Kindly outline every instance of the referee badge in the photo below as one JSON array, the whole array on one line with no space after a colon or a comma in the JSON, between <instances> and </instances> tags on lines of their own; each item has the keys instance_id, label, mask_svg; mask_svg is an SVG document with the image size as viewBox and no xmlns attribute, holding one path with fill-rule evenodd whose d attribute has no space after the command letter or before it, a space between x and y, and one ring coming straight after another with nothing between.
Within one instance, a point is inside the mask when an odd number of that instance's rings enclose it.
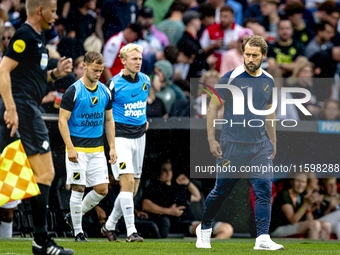
<instances>
[{"instance_id":1,"label":"referee badge","mask_svg":"<svg viewBox=\"0 0 340 255\"><path fill-rule=\"evenodd\" d=\"M122 162L118 164L120 165L119 166L121 170L124 169L126 169L126 162Z\"/></svg>"},{"instance_id":2,"label":"referee badge","mask_svg":"<svg viewBox=\"0 0 340 255\"><path fill-rule=\"evenodd\" d=\"M148 88L146 83L144 83L143 86L143 91L146 91Z\"/></svg>"},{"instance_id":3,"label":"referee badge","mask_svg":"<svg viewBox=\"0 0 340 255\"><path fill-rule=\"evenodd\" d=\"M263 87L264 91L268 93L269 91L269 85L267 84L263 84Z\"/></svg>"},{"instance_id":4,"label":"referee badge","mask_svg":"<svg viewBox=\"0 0 340 255\"><path fill-rule=\"evenodd\" d=\"M22 53L25 50L26 46L26 45L25 41L24 41L20 39L16 40L13 44L13 50L18 53Z\"/></svg>"}]
</instances>

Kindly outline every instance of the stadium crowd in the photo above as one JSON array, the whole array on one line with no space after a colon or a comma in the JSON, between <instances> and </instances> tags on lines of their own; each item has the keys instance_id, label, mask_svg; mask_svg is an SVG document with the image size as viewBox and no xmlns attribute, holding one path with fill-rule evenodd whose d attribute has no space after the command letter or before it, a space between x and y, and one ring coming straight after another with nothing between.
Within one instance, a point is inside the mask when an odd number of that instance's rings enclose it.
<instances>
[{"instance_id":1,"label":"stadium crowd","mask_svg":"<svg viewBox=\"0 0 340 255\"><path fill-rule=\"evenodd\" d=\"M49 113L58 113L62 96L66 89L83 75L83 55L90 50L102 52L105 62L101 81L105 83L123 68L118 51L129 42L143 45L143 62L141 71L150 76L151 86L147 102L147 116L151 118L167 118L173 116L204 118L201 108L204 83L212 87L224 74L244 63L240 48L243 38L253 34L262 36L269 44L268 54L262 65L276 80L276 87L299 87L308 89L313 97L304 105L313 115L307 117L292 104L287 113L290 119L301 120L340 120L339 86L340 62L340 4L334 1L266 0L247 1L243 0L148 0L144 1L114 0L59 0L57 13L59 17L50 31L44 32L45 43L49 51L48 69L54 69L61 56L72 57L74 65L72 73L51 83L42 102L42 111ZM303 173L291 177L290 181L275 183L271 231L274 237L301 235L315 239L328 239L332 233L340 240L340 196L337 192L336 178L330 176L318 183L315 178ZM144 237L165 238L171 231L194 236L203 202L199 181L191 181L183 174L173 179L171 161L165 161L160 164L159 175L148 185L143 185L135 202L136 224ZM4 55L15 31L26 19L24 0L1 0L0 11L0 58ZM85 216L84 229L88 235L99 236L101 225L107 219L120 186L111 176L109 193L95 209ZM66 205L70 195L64 184L65 179L61 177L56 182L58 207L64 215L69 211ZM231 238L234 228L227 222L215 222L213 229L216 238ZM290 93L289 98L302 98L300 93ZM2 224L9 219L1 218ZM277 111L278 119L283 116ZM223 109L218 115L223 117Z\"/></svg>"},{"instance_id":2,"label":"stadium crowd","mask_svg":"<svg viewBox=\"0 0 340 255\"><path fill-rule=\"evenodd\" d=\"M54 68L60 56L71 57L74 61L74 72L63 79L59 79L51 86L42 103L46 112L57 112L62 94L77 78L81 77L81 58L87 50L96 50L103 53L105 61L105 68L101 79L104 83L123 69L118 54L120 48L128 43L136 43L144 46L142 71L151 77L152 85L148 100L148 117L188 116L199 118L205 117L201 112L201 97L204 92L202 83L209 85L215 84L221 76L244 62L240 49L241 42L246 37L253 34L264 36L269 45L268 56L261 66L276 78L276 87L299 87L308 89L313 97L304 105L313 115L306 116L294 106L290 106L287 117L297 120L338 120L340 112L339 107L340 37L340 27L339 23L340 11L339 4L333 1L309 1L291 0L287 1L271 0L252 1L234 0L211 0L205 1L171 0L163 1L153 0L141 1L105 0L68 1L58 1L58 19L50 31L44 32L50 58L48 69ZM24 4L18 0L2 0L0 11L0 31L2 38L0 45L1 57L5 52L8 44L16 29L26 18ZM290 93L286 98L302 98L300 93ZM283 119L280 110L276 114ZM198 78L190 83L190 78Z\"/></svg>"}]
</instances>

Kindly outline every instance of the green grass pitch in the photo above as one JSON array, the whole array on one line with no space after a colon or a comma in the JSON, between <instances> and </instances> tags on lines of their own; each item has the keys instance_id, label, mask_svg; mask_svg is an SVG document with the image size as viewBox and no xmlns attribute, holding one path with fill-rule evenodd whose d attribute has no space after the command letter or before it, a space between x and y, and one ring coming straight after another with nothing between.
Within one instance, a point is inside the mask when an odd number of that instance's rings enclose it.
<instances>
[{"instance_id":1,"label":"green grass pitch","mask_svg":"<svg viewBox=\"0 0 340 255\"><path fill-rule=\"evenodd\" d=\"M104 239L98 239L90 238L90 243L75 243L73 238L55 238L57 243L65 247L75 249L75 254L84 255L129 254L153 255L172 254L178 255L189 254L210 254L214 255L221 254L288 254L296 255L301 254L340 254L340 242L335 240L329 241L318 241L302 239L272 239L276 242L285 245L285 251L257 251L253 250L254 243L255 239L240 239L218 240L212 240L212 249L196 249L195 244L195 239L147 239L142 243L126 243L124 239L119 242L110 243ZM21 255L32 254L31 247L32 238L0 239L0 254L19 254Z\"/></svg>"}]
</instances>

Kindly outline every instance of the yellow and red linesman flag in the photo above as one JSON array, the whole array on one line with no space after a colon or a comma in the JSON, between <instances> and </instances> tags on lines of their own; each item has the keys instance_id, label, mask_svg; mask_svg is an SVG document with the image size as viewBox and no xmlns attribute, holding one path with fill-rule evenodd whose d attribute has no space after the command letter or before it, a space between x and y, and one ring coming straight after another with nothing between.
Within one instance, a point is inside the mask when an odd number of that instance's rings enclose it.
<instances>
[{"instance_id":1,"label":"yellow and red linesman flag","mask_svg":"<svg viewBox=\"0 0 340 255\"><path fill-rule=\"evenodd\" d=\"M7 146L2 153L0 157L0 206L11 201L28 198L40 194L40 191L34 176L22 144L20 138Z\"/></svg>"}]
</instances>

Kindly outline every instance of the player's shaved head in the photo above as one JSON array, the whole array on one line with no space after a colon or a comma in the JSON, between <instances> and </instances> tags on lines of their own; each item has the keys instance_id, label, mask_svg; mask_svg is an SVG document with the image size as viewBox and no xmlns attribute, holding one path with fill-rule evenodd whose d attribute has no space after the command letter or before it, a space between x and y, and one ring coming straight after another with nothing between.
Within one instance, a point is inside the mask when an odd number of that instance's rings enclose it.
<instances>
[{"instance_id":1,"label":"player's shaved head","mask_svg":"<svg viewBox=\"0 0 340 255\"><path fill-rule=\"evenodd\" d=\"M121 58L127 59L129 53L133 51L138 51L136 52L142 53L143 51L143 47L140 45L131 43L129 44L128 44L121 48L119 56Z\"/></svg>"},{"instance_id":2,"label":"player's shaved head","mask_svg":"<svg viewBox=\"0 0 340 255\"><path fill-rule=\"evenodd\" d=\"M242 52L246 51L245 50L245 47L247 44L252 47L260 47L261 49L261 53L263 54L267 53L268 47L267 43L266 42L263 38L263 37L256 35L252 35L247 37L243 40L243 42L241 48Z\"/></svg>"},{"instance_id":3,"label":"player's shaved head","mask_svg":"<svg viewBox=\"0 0 340 255\"><path fill-rule=\"evenodd\" d=\"M26 9L27 15L33 15L36 10L39 6L41 6L45 8L47 8L51 6L53 2L56 2L56 0L26 0Z\"/></svg>"}]
</instances>

